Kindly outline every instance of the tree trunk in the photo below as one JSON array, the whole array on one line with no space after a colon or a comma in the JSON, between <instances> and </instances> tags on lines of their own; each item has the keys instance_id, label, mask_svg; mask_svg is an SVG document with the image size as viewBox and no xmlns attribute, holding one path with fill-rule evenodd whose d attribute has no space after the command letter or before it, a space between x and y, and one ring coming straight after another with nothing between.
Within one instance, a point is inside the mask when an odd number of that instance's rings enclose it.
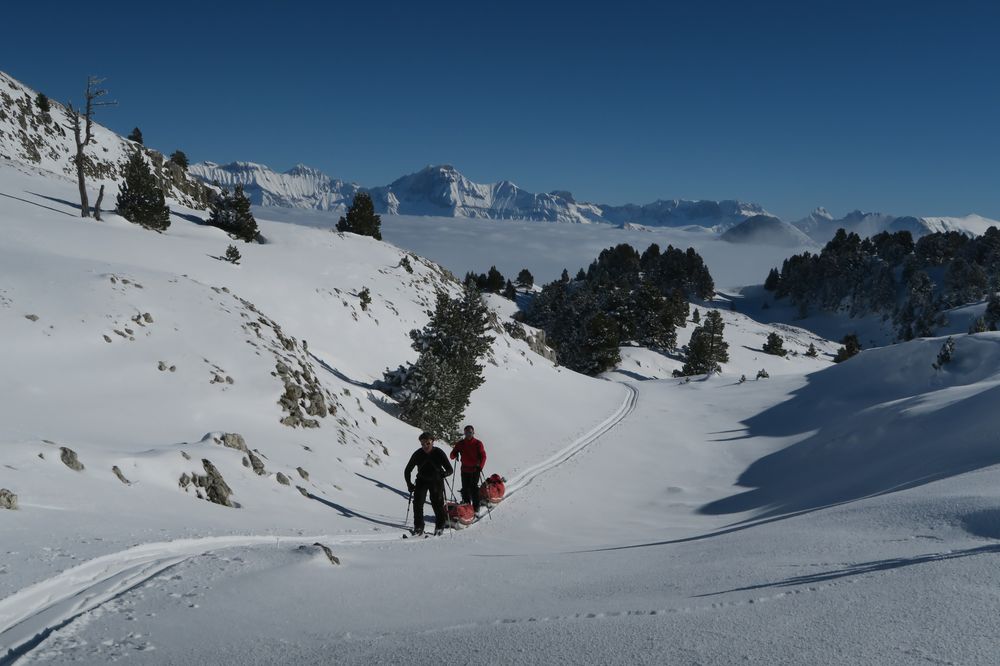
<instances>
[{"instance_id":1,"label":"tree trunk","mask_svg":"<svg viewBox=\"0 0 1000 666\"><path fill-rule=\"evenodd\" d=\"M101 204L103 199L105 186L103 183L100 187L99 193L94 207L94 216L96 221L101 221Z\"/></svg>"},{"instance_id":2,"label":"tree trunk","mask_svg":"<svg viewBox=\"0 0 1000 666\"><path fill-rule=\"evenodd\" d=\"M81 203L81 217L89 217L89 203L86 189L83 162L84 157L82 150L78 150L76 159L77 167L78 184L79 188Z\"/></svg>"}]
</instances>

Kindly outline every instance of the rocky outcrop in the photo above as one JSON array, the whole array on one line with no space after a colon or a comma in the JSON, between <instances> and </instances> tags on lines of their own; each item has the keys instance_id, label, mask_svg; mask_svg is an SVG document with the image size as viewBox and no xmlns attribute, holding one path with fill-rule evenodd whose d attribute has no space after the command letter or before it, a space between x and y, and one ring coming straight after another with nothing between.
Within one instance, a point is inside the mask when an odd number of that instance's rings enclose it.
<instances>
[{"instance_id":1,"label":"rocky outcrop","mask_svg":"<svg viewBox=\"0 0 1000 666\"><path fill-rule=\"evenodd\" d=\"M75 471L82 471L86 468L79 459L75 451L67 447L60 447L60 459L66 466Z\"/></svg>"},{"instance_id":2,"label":"rocky outcrop","mask_svg":"<svg viewBox=\"0 0 1000 666\"><path fill-rule=\"evenodd\" d=\"M208 459L203 459L202 462L205 474L182 474L179 480L179 486L186 491L189 487L194 486L196 496L214 503L229 507L236 506L231 500L232 491L217 468Z\"/></svg>"},{"instance_id":3,"label":"rocky outcrop","mask_svg":"<svg viewBox=\"0 0 1000 666\"><path fill-rule=\"evenodd\" d=\"M17 495L5 488L0 488L0 509L16 510L18 507L18 502Z\"/></svg>"},{"instance_id":4,"label":"rocky outcrop","mask_svg":"<svg viewBox=\"0 0 1000 666\"><path fill-rule=\"evenodd\" d=\"M119 480L126 485L131 485L131 483L123 474L118 466L113 466L112 471Z\"/></svg>"}]
</instances>

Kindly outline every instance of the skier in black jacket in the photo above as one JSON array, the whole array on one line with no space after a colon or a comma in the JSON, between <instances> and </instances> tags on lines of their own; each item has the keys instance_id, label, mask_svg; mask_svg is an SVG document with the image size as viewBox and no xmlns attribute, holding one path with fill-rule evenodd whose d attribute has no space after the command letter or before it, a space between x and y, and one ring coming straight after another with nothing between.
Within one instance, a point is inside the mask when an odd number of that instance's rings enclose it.
<instances>
[{"instance_id":1,"label":"skier in black jacket","mask_svg":"<svg viewBox=\"0 0 1000 666\"><path fill-rule=\"evenodd\" d=\"M414 452L405 468L404 473L408 489L413 496L414 514L414 526L413 535L422 534L424 530L423 509L428 490L436 521L435 535L441 535L447 523L447 514L445 508L444 480L454 472L445 452L434 446L434 438L432 434L425 432L418 437L422 447ZM416 481L411 483L410 476L414 466L417 470Z\"/></svg>"}]
</instances>

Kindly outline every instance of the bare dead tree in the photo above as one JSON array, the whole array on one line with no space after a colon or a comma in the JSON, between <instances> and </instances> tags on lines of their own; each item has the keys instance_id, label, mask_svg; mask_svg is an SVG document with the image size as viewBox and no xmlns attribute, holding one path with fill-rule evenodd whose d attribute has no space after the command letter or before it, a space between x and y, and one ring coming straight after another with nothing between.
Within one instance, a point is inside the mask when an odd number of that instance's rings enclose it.
<instances>
[{"instance_id":1,"label":"bare dead tree","mask_svg":"<svg viewBox=\"0 0 1000 666\"><path fill-rule=\"evenodd\" d=\"M101 205L103 200L104 194L105 186L102 182L99 192L98 197L95 203L94 210L94 216L96 221L101 221Z\"/></svg>"},{"instance_id":2,"label":"bare dead tree","mask_svg":"<svg viewBox=\"0 0 1000 666\"><path fill-rule=\"evenodd\" d=\"M96 101L108 92L99 86L105 79L89 76L87 82L84 110L81 117L81 111L73 107L72 102L67 104L70 122L65 126L73 131L77 150L75 159L81 203L81 217L89 217L90 210L85 180L85 171L86 157L84 151L85 147L93 141L93 114L98 106L111 106L118 103L113 101Z\"/></svg>"}]
</instances>

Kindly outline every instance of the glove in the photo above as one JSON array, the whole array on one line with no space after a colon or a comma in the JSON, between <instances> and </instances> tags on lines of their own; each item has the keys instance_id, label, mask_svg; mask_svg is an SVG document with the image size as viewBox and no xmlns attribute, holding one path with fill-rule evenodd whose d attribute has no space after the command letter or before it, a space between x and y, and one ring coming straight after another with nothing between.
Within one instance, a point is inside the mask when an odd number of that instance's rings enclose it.
<instances>
[{"instance_id":1,"label":"glove","mask_svg":"<svg viewBox=\"0 0 1000 666\"><path fill-rule=\"evenodd\" d=\"M408 491L412 494L414 491L415 487L413 483L408 481L407 484Z\"/></svg>"}]
</instances>

